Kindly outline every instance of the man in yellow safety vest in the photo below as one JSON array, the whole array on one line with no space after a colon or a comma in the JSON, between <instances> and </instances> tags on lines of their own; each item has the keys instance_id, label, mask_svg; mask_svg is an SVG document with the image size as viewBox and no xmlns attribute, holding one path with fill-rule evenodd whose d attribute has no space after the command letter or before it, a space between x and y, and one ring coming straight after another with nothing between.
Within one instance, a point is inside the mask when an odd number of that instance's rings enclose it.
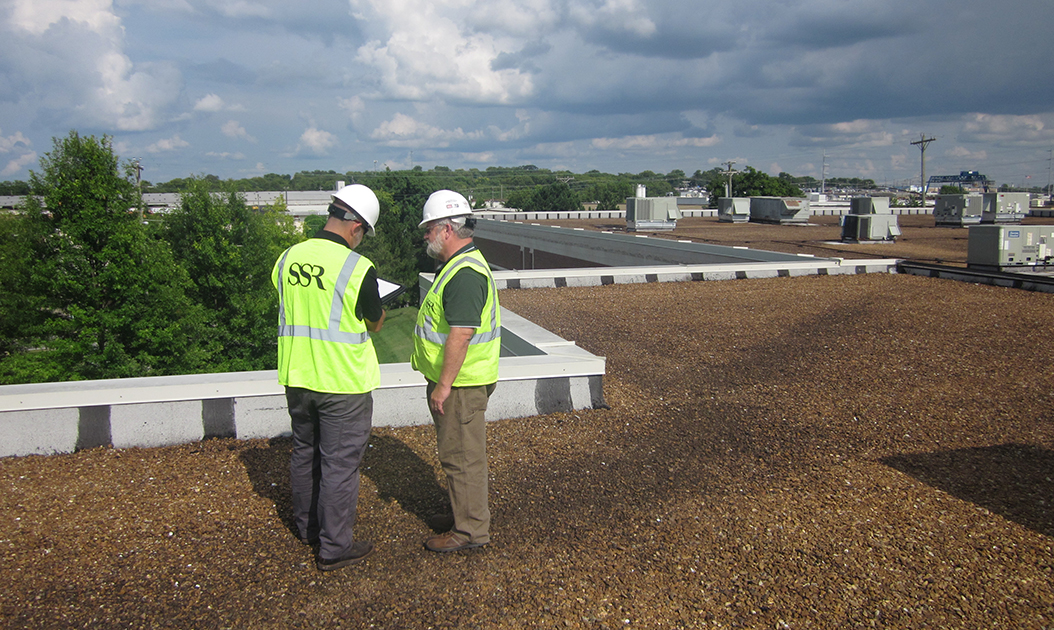
<instances>
[{"instance_id":1,"label":"man in yellow safety vest","mask_svg":"<svg viewBox=\"0 0 1054 630\"><path fill-rule=\"evenodd\" d=\"M286 249L273 267L272 280L279 297L278 348L278 378L285 387L293 439L290 468L294 520L302 543L318 545L317 569L327 571L359 563L374 551L372 542L353 540L352 529L355 521L360 478L359 467L371 431L373 406L372 391L380 385L379 366L370 333L380 331L386 315L380 299L375 267L371 261L353 251L367 234L372 237L379 214L379 201L371 189L357 184L344 187L332 195L327 224L312 238Z\"/></svg>"},{"instance_id":2,"label":"man in yellow safety vest","mask_svg":"<svg viewBox=\"0 0 1054 630\"><path fill-rule=\"evenodd\" d=\"M482 546L490 542L485 410L497 382L500 345L500 308L495 284L488 264L473 242L475 220L467 200L456 192L441 190L431 194L424 207L420 227L426 227L424 236L428 254L441 263L433 282L419 309L411 365L426 377L428 404L436 428L438 456L447 477L452 514L439 519L449 524L449 532L429 538L424 545L431 551L449 552Z\"/></svg>"}]
</instances>

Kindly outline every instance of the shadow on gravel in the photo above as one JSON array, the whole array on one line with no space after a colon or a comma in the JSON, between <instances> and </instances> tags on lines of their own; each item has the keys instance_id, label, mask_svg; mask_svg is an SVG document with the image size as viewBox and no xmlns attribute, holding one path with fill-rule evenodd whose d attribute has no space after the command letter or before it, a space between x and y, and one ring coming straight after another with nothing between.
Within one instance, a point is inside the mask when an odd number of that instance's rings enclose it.
<instances>
[{"instance_id":1,"label":"shadow on gravel","mask_svg":"<svg viewBox=\"0 0 1054 630\"><path fill-rule=\"evenodd\" d=\"M361 466L361 473L372 480L377 487L379 498L385 501L396 501L407 512L429 524L431 516L451 512L446 491L438 482L433 468L402 442L390 436L372 435ZM275 503L278 518L293 534L297 534L293 521L289 480L289 464L292 442L290 437L270 439L266 448L246 449L240 456L256 494Z\"/></svg>"},{"instance_id":2,"label":"shadow on gravel","mask_svg":"<svg viewBox=\"0 0 1054 630\"><path fill-rule=\"evenodd\" d=\"M1005 444L995 446L926 453L898 455L881 459L883 463L938 489L978 505L1041 534L1054 538L1054 451L1030 445Z\"/></svg>"},{"instance_id":3,"label":"shadow on gravel","mask_svg":"<svg viewBox=\"0 0 1054 630\"><path fill-rule=\"evenodd\" d=\"M245 466L247 475L256 494L274 503L277 515L282 523L297 537L298 533L293 523L290 488L289 467L292 439L287 437L269 439L266 448L256 448L246 449L240 454L240 458Z\"/></svg>"},{"instance_id":4,"label":"shadow on gravel","mask_svg":"<svg viewBox=\"0 0 1054 630\"><path fill-rule=\"evenodd\" d=\"M438 483L434 469L411 449L394 437L374 434L370 439L369 446L363 460L361 472L376 484L380 500L397 502L404 510L428 524L433 515L450 513L447 491Z\"/></svg>"}]
</instances>

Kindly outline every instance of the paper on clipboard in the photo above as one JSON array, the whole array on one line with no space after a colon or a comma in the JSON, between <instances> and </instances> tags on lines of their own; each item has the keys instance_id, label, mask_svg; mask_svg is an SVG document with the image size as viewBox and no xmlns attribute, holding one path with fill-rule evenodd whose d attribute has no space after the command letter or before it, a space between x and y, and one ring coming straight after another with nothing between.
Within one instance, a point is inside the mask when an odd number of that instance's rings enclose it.
<instances>
[{"instance_id":1,"label":"paper on clipboard","mask_svg":"<svg viewBox=\"0 0 1054 630\"><path fill-rule=\"evenodd\" d=\"M382 304L388 302L404 292L407 287L379 278L377 279L379 292Z\"/></svg>"}]
</instances>

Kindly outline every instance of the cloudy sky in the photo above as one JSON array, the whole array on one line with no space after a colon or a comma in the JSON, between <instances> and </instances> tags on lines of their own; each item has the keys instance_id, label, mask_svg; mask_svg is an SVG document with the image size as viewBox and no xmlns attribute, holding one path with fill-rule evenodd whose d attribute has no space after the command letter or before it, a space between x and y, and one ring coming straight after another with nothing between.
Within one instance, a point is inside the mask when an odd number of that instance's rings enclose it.
<instances>
[{"instance_id":1,"label":"cloudy sky","mask_svg":"<svg viewBox=\"0 0 1054 630\"><path fill-rule=\"evenodd\" d=\"M881 184L918 183L920 151L911 141L934 137L926 151L927 175L979 170L1000 183L1047 185L1054 139L1054 2L1046 0L331 0L0 0L0 180L25 179L56 138L76 129L83 134L110 135L121 158L141 158L146 179L156 182L210 172L226 179L295 171L425 167L477 168L531 164L552 169L616 172L707 170L731 160L766 172L872 178Z\"/></svg>"}]
</instances>

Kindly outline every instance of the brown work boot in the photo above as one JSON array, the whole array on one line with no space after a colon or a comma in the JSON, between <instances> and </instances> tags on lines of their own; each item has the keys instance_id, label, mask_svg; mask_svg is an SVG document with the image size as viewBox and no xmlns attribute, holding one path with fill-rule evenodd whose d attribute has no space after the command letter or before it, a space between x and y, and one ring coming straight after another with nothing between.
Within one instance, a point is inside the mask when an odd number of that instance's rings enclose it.
<instances>
[{"instance_id":1,"label":"brown work boot","mask_svg":"<svg viewBox=\"0 0 1054 630\"><path fill-rule=\"evenodd\" d=\"M428 538L425 543L426 548L432 551L441 553L452 552L484 546L487 543L471 543L463 537L453 532L448 533Z\"/></svg>"}]
</instances>

